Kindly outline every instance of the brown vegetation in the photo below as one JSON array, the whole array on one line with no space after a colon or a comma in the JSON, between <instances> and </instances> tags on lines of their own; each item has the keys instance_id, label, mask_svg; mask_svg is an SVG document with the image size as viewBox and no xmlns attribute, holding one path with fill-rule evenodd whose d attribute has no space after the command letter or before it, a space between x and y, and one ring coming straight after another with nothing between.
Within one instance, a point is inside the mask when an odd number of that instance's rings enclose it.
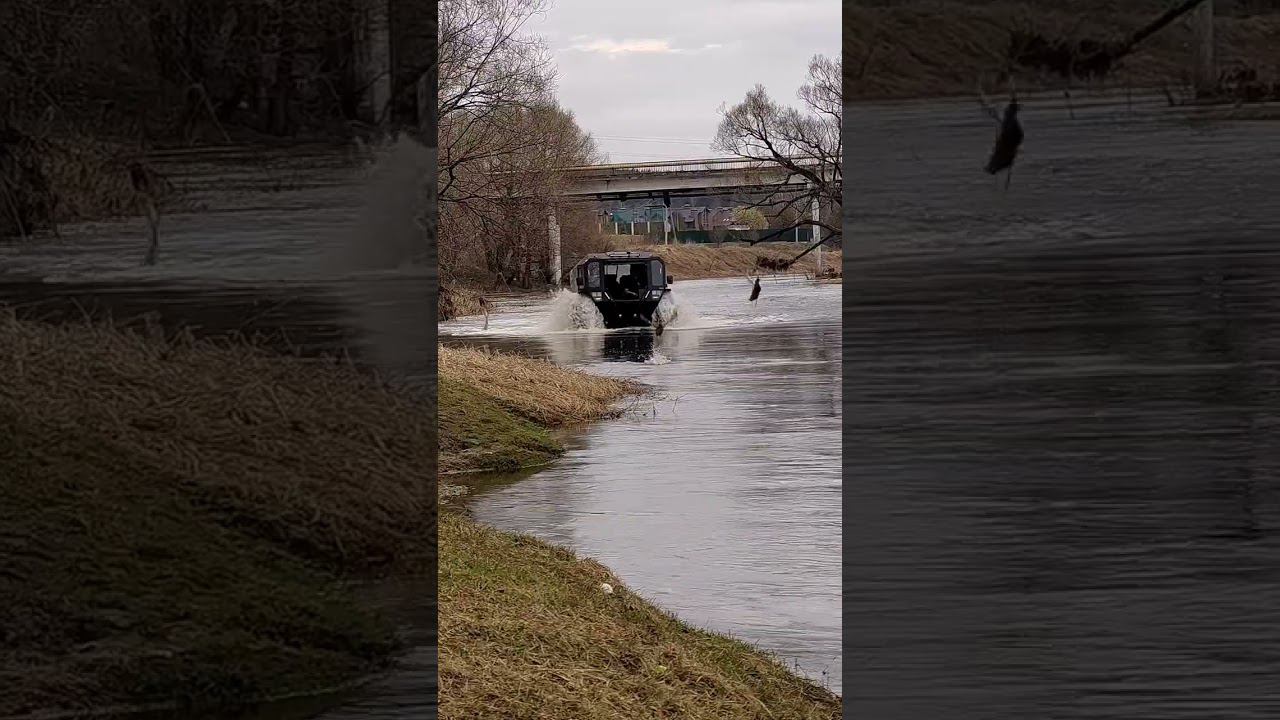
<instances>
[{"instance_id":1,"label":"brown vegetation","mask_svg":"<svg viewBox=\"0 0 1280 720\"><path fill-rule=\"evenodd\" d=\"M117 703L234 704L269 695L313 690L342 682L376 667L395 646L391 629L357 605L342 580L379 569L428 567L435 555L434 412L424 401L408 400L345 364L281 358L242 344L150 339L104 325L52 326L0 315L0 596L6 599L0 618L0 716L32 711L99 709Z\"/></svg>"},{"instance_id":2,"label":"brown vegetation","mask_svg":"<svg viewBox=\"0 0 1280 720\"><path fill-rule=\"evenodd\" d=\"M683 280L741 277L762 272L806 273L813 276L817 270L817 258L812 252L791 265L792 260L804 250L804 246L791 243L764 243L753 246L739 245L655 245L618 242L622 249L642 249L660 255L666 264L668 272L678 281ZM843 255L840 251L824 250L822 254L823 275L839 274Z\"/></svg>"},{"instance_id":3,"label":"brown vegetation","mask_svg":"<svg viewBox=\"0 0 1280 720\"><path fill-rule=\"evenodd\" d=\"M481 292L472 287L456 282L440 283L437 296L438 312L438 321L446 321L460 317L484 314L488 308L488 303Z\"/></svg>"},{"instance_id":4,"label":"brown vegetation","mask_svg":"<svg viewBox=\"0 0 1280 720\"><path fill-rule=\"evenodd\" d=\"M524 25L548 4L542 0L449 0L440 6L439 125L439 268L444 280L463 280L483 286L543 287L551 281L547 217L555 210L566 242L573 243L572 235L594 226L583 214L556 207L555 198L563 180L561 169L598 160L594 142L577 125L571 113L557 105L553 91L554 67L542 40L525 34Z\"/></svg>"},{"instance_id":5,"label":"brown vegetation","mask_svg":"<svg viewBox=\"0 0 1280 720\"><path fill-rule=\"evenodd\" d=\"M618 413L617 401L640 392L642 387L628 381L598 377L562 368L549 362L495 353L482 349L439 348L440 404L439 430L440 467L443 472L491 470L511 470L552 458L561 448L547 430L580 424Z\"/></svg>"},{"instance_id":6,"label":"brown vegetation","mask_svg":"<svg viewBox=\"0 0 1280 720\"><path fill-rule=\"evenodd\" d=\"M37 232L50 231L57 233L59 224L137 214L146 201L130 182L129 167L140 162L139 148L78 135L25 134L11 127L0 132L0 182L0 237L24 238ZM182 201L173 186L160 177L150 196L160 207L171 206Z\"/></svg>"}]
</instances>

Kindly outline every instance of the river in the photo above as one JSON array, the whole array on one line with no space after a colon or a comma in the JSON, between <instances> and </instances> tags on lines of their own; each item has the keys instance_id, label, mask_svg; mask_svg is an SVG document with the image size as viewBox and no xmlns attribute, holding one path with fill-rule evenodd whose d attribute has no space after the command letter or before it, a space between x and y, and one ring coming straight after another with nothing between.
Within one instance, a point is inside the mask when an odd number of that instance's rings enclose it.
<instances>
[{"instance_id":1,"label":"river","mask_svg":"<svg viewBox=\"0 0 1280 720\"><path fill-rule=\"evenodd\" d=\"M158 153L153 162L182 189L193 206L161 216L159 263L152 267L142 266L147 234L143 220L78 224L61 228L62 238L0 246L0 302L17 306L24 315L78 320L86 313L130 323L145 313L170 330L183 326L206 338L235 333L261 334L275 349L309 354L342 352L409 392L434 394L436 343L434 258L416 255L422 235L413 223L424 210L420 196L407 191L421 172L435 168L434 152L405 141L371 157L346 147L307 145L275 149L231 147ZM380 589L375 600L398 620L408 648L395 672L348 696L282 704L265 708L256 717L340 720L435 717L436 697L435 578L414 584Z\"/></svg>"},{"instance_id":2,"label":"river","mask_svg":"<svg viewBox=\"0 0 1280 720\"><path fill-rule=\"evenodd\" d=\"M772 652L804 674L839 692L841 675L840 576L840 286L803 282L765 282L756 307L746 301L751 287L744 279L680 281L673 288L682 316L659 337L648 331L550 331L552 315L564 306L548 301L508 303L487 325L475 317L440 324L444 344L485 345L600 374L630 378L651 386L657 395L620 419L596 424L575 440L564 458L528 478L502 484L488 483L468 501L476 519L504 530L527 533L570 548L611 568L630 589L693 625L733 635Z\"/></svg>"},{"instance_id":3,"label":"river","mask_svg":"<svg viewBox=\"0 0 1280 720\"><path fill-rule=\"evenodd\" d=\"M846 241L844 500L848 710L862 718L1214 720L1280 718L1280 417L1276 416L1280 374L1280 123L1242 121L1229 110L1179 111L1144 98L1077 107L1074 120L1059 100L1029 102L1023 113L1027 137L1008 192L981 171L996 130L972 102L848 106L845 116L850 165Z\"/></svg>"}]
</instances>

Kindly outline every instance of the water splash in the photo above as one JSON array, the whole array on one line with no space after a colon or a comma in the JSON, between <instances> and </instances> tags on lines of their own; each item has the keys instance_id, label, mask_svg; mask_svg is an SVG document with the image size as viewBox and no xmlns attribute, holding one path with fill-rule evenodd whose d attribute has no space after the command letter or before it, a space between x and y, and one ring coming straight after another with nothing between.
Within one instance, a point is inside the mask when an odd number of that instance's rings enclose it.
<instances>
[{"instance_id":1,"label":"water splash","mask_svg":"<svg viewBox=\"0 0 1280 720\"><path fill-rule=\"evenodd\" d=\"M555 332L573 330L595 330L604 328L603 316L590 299L577 293L567 290L561 290L553 296L548 316L542 329Z\"/></svg>"},{"instance_id":2,"label":"water splash","mask_svg":"<svg viewBox=\"0 0 1280 720\"><path fill-rule=\"evenodd\" d=\"M568 290L561 290L553 296L546 321L540 329L544 331L559 332L578 330L598 330L604 328L603 318L599 310L589 298ZM655 322L664 329L678 329L696 326L700 317L690 302L683 301L673 292L664 295L655 311Z\"/></svg>"},{"instance_id":3,"label":"water splash","mask_svg":"<svg viewBox=\"0 0 1280 720\"><path fill-rule=\"evenodd\" d=\"M682 298L673 291L664 295L656 310L657 319L665 329L678 329L696 326L700 318L692 303Z\"/></svg>"}]
</instances>

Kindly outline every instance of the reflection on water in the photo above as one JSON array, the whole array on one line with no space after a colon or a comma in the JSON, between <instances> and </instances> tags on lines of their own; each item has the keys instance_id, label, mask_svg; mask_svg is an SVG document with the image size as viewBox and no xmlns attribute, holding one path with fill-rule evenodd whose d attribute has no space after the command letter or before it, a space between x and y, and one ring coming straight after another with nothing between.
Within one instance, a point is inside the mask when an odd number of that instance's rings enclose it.
<instances>
[{"instance_id":1,"label":"reflection on water","mask_svg":"<svg viewBox=\"0 0 1280 720\"><path fill-rule=\"evenodd\" d=\"M859 258L849 257L850 302L844 318L849 432L845 435L848 612L845 625L854 653L849 708L858 716L889 720L929 717L970 718L1258 719L1280 717L1280 444L1275 443L1280 372L1280 211L1271 194L1280 183L1280 161L1260 148L1280 147L1280 125L1232 123L1192 126L1163 110L1079 109L1074 123L1062 110L1033 105L1026 111L1027 153L1006 196L978 171L993 130L973 109L855 108L850 136L862 209L848 236L869 240Z\"/></svg>"},{"instance_id":2,"label":"reflection on water","mask_svg":"<svg viewBox=\"0 0 1280 720\"><path fill-rule=\"evenodd\" d=\"M441 324L442 343L467 345L481 343L601 374L629 377L653 386L657 394L622 419L598 424L574 441L564 459L522 481L478 488L468 505L478 519L504 529L528 533L571 547L610 566L630 588L687 621L740 637L774 652L838 691L840 687L839 547L840 537L840 466L839 287L805 283L769 285L755 308L746 301L749 284L735 280L678 282L675 296L698 311L695 327L667 329L660 337L648 331L547 332L548 301L491 318L487 334L480 319Z\"/></svg>"}]
</instances>

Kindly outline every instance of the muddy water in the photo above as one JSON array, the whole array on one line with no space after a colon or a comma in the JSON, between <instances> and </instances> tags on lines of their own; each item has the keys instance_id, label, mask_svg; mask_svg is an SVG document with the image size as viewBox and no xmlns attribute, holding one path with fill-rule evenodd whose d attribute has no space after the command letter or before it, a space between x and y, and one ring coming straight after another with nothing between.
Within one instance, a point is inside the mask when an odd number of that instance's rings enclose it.
<instances>
[{"instance_id":1,"label":"muddy water","mask_svg":"<svg viewBox=\"0 0 1280 720\"><path fill-rule=\"evenodd\" d=\"M891 720L912 718L1231 719L1280 717L1280 396L1280 154L1280 124L1224 120L1220 111L1187 115L1140 101L1132 112L1124 103L1078 110L1074 122L1062 106L1032 103L1025 113L1027 142L1007 195L981 169L995 132L971 104L848 108L851 185L847 233L845 504L849 707L855 716Z\"/></svg>"},{"instance_id":2,"label":"muddy water","mask_svg":"<svg viewBox=\"0 0 1280 720\"><path fill-rule=\"evenodd\" d=\"M622 419L598 424L576 439L565 458L519 482L483 488L468 504L478 520L507 530L533 534L603 562L631 589L690 623L733 635L771 651L838 692L840 688L840 463L839 286L798 283L765 284L756 308L746 302L751 286L743 279L676 282L681 317L658 338L648 331L549 331L553 302L515 303L490 318L488 332L472 319L441 324L441 339L448 344L486 344L593 372L631 378L651 385L660 395Z\"/></svg>"},{"instance_id":3,"label":"muddy water","mask_svg":"<svg viewBox=\"0 0 1280 720\"><path fill-rule=\"evenodd\" d=\"M187 326L199 335L262 334L275 348L305 353L345 353L411 392L434 395L435 291L434 260L420 255L419 230L414 226L421 198L409 191L416 167L434 168L434 157L422 148L402 144L370 165L348 149L319 146L273 152L237 148L171 153L157 158L158 167L175 181L195 207L162 215L159 262L153 267L141 266L147 229L138 221L86 224L62 228L62 237L21 245L0 245L0 302L18 306L23 314L52 319L78 319L87 313L129 323L149 314L168 330ZM322 718L433 718L435 711L435 660L434 589L403 592L393 608L411 648L396 672L348 698L286 704L263 709L265 717L315 717L317 705L336 706Z\"/></svg>"}]
</instances>

